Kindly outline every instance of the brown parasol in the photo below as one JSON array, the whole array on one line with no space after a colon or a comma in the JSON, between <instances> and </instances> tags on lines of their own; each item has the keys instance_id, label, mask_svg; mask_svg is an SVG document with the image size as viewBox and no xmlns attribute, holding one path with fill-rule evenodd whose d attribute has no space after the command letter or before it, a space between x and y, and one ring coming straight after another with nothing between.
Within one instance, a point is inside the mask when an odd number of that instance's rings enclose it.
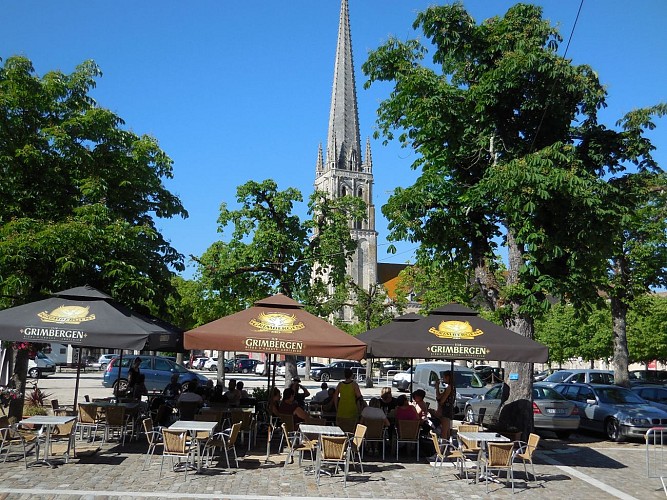
<instances>
[{"instance_id":1,"label":"brown parasol","mask_svg":"<svg viewBox=\"0 0 667 500\"><path fill-rule=\"evenodd\" d=\"M277 294L256 302L253 307L219 319L184 333L184 345L186 349L208 349L222 351L256 352L308 356L319 356L343 359L362 359L366 352L366 344L320 318L305 311L301 304L282 294Z\"/></svg>"}]
</instances>

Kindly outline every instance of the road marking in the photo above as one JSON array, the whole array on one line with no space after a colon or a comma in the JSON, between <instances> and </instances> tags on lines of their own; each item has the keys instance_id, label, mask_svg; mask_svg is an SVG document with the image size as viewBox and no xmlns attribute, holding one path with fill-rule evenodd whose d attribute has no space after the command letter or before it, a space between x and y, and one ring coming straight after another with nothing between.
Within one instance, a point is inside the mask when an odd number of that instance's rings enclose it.
<instances>
[{"instance_id":1,"label":"road marking","mask_svg":"<svg viewBox=\"0 0 667 500\"><path fill-rule=\"evenodd\" d=\"M623 500L638 500L638 499L621 491L586 474L581 472L574 468L564 465L553 458L543 453L540 453L540 457L546 462L557 467L567 474L582 480L587 483L602 490L610 495Z\"/></svg>"}]
</instances>

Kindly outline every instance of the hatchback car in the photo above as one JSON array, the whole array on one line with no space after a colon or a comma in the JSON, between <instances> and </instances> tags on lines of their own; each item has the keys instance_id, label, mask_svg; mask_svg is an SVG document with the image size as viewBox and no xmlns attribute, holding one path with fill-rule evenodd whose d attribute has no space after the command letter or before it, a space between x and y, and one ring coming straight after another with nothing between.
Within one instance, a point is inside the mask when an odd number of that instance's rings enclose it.
<instances>
[{"instance_id":1,"label":"hatchback car","mask_svg":"<svg viewBox=\"0 0 667 500\"><path fill-rule=\"evenodd\" d=\"M119 356L116 354L103 354L99 357L98 361L100 370L104 371L107 367L112 358Z\"/></svg>"},{"instance_id":2,"label":"hatchback car","mask_svg":"<svg viewBox=\"0 0 667 500\"><path fill-rule=\"evenodd\" d=\"M233 371L241 373L254 373L254 368L259 362L259 360L253 359L235 359L233 366Z\"/></svg>"},{"instance_id":3,"label":"hatchback car","mask_svg":"<svg viewBox=\"0 0 667 500\"><path fill-rule=\"evenodd\" d=\"M580 420L579 411L576 405L548 386L537 383L533 385L532 402L535 429L552 431L561 439L567 439L571 433L579 428ZM480 414L480 410L484 408L483 424L492 427L497 426L501 406L502 384L497 384L484 394L472 398L466 403L465 414L468 421L476 421L475 416Z\"/></svg>"},{"instance_id":4,"label":"hatchback car","mask_svg":"<svg viewBox=\"0 0 667 500\"><path fill-rule=\"evenodd\" d=\"M336 361L322 367L311 368L310 376L312 380L326 382L330 380L339 380L344 378L344 370L347 368L353 369L355 378L359 372L364 372L365 368L361 363L354 361Z\"/></svg>"},{"instance_id":5,"label":"hatchback car","mask_svg":"<svg viewBox=\"0 0 667 500\"><path fill-rule=\"evenodd\" d=\"M644 438L646 431L654 426L667 425L667 412L652 406L646 401L630 390L622 387L611 385L587 384L572 383L574 384L557 384L554 389L576 404L579 410L581 428L605 433L610 440L619 441L627 437Z\"/></svg>"},{"instance_id":6,"label":"hatchback car","mask_svg":"<svg viewBox=\"0 0 667 500\"><path fill-rule=\"evenodd\" d=\"M120 359L118 356L112 359L103 375L103 386L122 392L127 388L127 380L129 367L135 358L141 358L140 371L145 377L145 384L148 391L162 391L170 381L172 374L179 373L179 383L183 384L195 379L201 384L206 384L208 380L205 376L191 371L166 358L160 356L138 355L140 356L129 355L123 357L119 375L119 370L118 363Z\"/></svg>"}]
</instances>

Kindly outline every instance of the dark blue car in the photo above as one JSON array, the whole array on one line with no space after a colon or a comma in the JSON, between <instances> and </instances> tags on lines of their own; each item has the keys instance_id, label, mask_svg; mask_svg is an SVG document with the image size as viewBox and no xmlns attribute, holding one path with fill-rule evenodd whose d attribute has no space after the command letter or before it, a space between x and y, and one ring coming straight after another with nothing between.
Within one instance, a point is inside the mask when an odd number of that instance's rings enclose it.
<instances>
[{"instance_id":1,"label":"dark blue car","mask_svg":"<svg viewBox=\"0 0 667 500\"><path fill-rule=\"evenodd\" d=\"M119 374L118 364L120 357L115 357L110 361L103 375L103 386L116 389L116 384L120 384L119 389L121 392L127 388L127 381L128 371L131 364L136 357L141 358L140 372L145 376L145 384L148 391L162 391L169 382L173 373L179 373L179 383L183 384L198 378L200 384L205 384L208 380L204 375L198 374L189 370L169 359L161 356L139 355L128 355L122 357L122 365L120 369L120 379Z\"/></svg>"}]
</instances>

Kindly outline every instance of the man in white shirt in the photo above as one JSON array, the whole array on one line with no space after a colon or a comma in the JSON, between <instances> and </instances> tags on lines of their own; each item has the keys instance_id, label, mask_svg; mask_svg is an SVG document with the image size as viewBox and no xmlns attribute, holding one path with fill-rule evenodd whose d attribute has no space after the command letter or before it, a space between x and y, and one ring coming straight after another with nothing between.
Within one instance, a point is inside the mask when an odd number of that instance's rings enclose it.
<instances>
[{"instance_id":1,"label":"man in white shirt","mask_svg":"<svg viewBox=\"0 0 667 500\"><path fill-rule=\"evenodd\" d=\"M317 392L312 398L312 402L321 403L326 399L328 398L328 385L325 381L321 385L321 391Z\"/></svg>"}]
</instances>

